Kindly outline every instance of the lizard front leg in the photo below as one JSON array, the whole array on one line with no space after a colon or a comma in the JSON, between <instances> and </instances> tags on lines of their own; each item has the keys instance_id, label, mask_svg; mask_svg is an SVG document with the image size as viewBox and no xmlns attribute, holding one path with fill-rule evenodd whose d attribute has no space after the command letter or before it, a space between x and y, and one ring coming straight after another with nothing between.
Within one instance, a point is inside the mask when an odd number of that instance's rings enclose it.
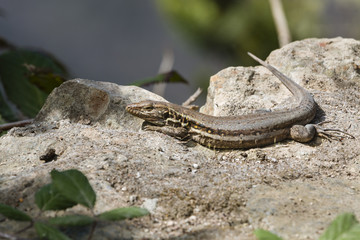
<instances>
[{"instance_id":1,"label":"lizard front leg","mask_svg":"<svg viewBox=\"0 0 360 240\"><path fill-rule=\"evenodd\" d=\"M165 125L166 126L157 126L152 124L145 121L142 126L143 131L144 130L155 131L171 136L181 140L183 140L188 137L189 137L189 134L187 129L183 127L177 127Z\"/></svg>"}]
</instances>

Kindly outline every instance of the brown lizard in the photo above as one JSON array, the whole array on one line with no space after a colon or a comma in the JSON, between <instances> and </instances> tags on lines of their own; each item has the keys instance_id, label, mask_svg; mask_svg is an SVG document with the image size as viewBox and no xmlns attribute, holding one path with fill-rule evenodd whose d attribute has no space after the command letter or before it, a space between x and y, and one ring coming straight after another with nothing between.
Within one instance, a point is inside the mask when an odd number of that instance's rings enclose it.
<instances>
[{"instance_id":1,"label":"brown lizard","mask_svg":"<svg viewBox=\"0 0 360 240\"><path fill-rule=\"evenodd\" d=\"M127 111L135 116L146 120L143 129L157 131L181 139L191 139L209 148L222 149L249 148L263 146L271 144L287 139L292 139L299 142L308 142L315 136L316 132L325 136L334 136L324 132L328 130L340 132L352 136L339 130L333 129L325 129L313 124L309 124L315 116L317 110L317 106L311 94L302 87L270 65L250 53L250 56L273 73L290 91L294 96L298 102L297 106L293 108L285 110L270 112L255 113L245 115L220 117L203 114L198 112L172 103L156 101L143 101L138 103L130 104L126 107Z\"/></svg>"}]
</instances>

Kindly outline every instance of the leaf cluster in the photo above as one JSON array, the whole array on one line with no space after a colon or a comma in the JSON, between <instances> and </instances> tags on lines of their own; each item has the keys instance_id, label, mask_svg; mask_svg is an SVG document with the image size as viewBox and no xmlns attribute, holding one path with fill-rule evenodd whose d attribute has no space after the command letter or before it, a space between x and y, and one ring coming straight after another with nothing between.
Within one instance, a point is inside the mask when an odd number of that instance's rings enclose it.
<instances>
[{"instance_id":1,"label":"leaf cluster","mask_svg":"<svg viewBox=\"0 0 360 240\"><path fill-rule=\"evenodd\" d=\"M52 182L44 186L37 191L35 195L35 203L41 211L56 210L64 210L79 204L93 211L96 201L96 195L88 180L84 174L77 170L71 169L72 170L61 171L53 170L51 173ZM37 233L40 238L55 239L71 239L60 231L57 227L77 227L81 226L92 225L89 239L91 238L97 222L100 221L116 221L145 216L150 213L145 209L137 207L118 208L98 214L99 215L92 214L92 216L78 214L74 215L57 216L50 218L45 221L41 221L31 217L25 213L8 205L0 204L0 213L7 218L12 220L29 222L30 226L34 226Z\"/></svg>"},{"instance_id":2,"label":"leaf cluster","mask_svg":"<svg viewBox=\"0 0 360 240\"><path fill-rule=\"evenodd\" d=\"M43 51L18 48L8 42L4 39L0 37L0 67L0 123L10 122L20 120L26 118L34 118L44 103L49 93L56 87L63 83L68 75L67 71L63 64L58 61L55 57L48 53Z\"/></svg>"}]
</instances>

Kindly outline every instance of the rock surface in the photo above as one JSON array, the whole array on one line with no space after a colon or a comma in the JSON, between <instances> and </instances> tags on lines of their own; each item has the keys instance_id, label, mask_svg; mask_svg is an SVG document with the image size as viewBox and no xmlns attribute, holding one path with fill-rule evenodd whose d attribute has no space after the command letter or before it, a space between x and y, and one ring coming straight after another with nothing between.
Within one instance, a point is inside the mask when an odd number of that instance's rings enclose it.
<instances>
[{"instance_id":1,"label":"rock surface","mask_svg":"<svg viewBox=\"0 0 360 240\"><path fill-rule=\"evenodd\" d=\"M259 228L267 229L287 239L316 239L338 213L353 212L360 218L360 104L360 42L350 39L335 38L331 39L309 39L292 43L269 54L268 62L312 92L320 110L313 122L328 121L327 127L344 129L357 138L331 142L317 138L308 144L286 141L263 148L214 152L199 145L188 147L171 137L155 132L141 131L141 122L124 111L126 104L146 99L162 100L162 98L140 88L78 79L66 82L52 93L37 117L37 122L29 127L12 129L7 135L0 137L0 202L13 205L34 215L39 212L33 203L35 191L50 181L49 172L53 169L63 170L73 168L79 169L87 176L98 195L95 212L102 212L112 208L132 205L146 207L152 212L151 216L117 223L100 224L95 232L95 239L255 239L252 230ZM231 67L220 72L211 78L207 102L201 111L213 115L236 115L266 109L274 110L292 105L290 92L263 67ZM58 157L46 164L38 158L53 148ZM7 232L17 227L12 221L0 222L0 231ZM74 239L86 239L86 234L82 232L73 232ZM35 234L31 231L22 236L30 237Z\"/></svg>"}]
</instances>

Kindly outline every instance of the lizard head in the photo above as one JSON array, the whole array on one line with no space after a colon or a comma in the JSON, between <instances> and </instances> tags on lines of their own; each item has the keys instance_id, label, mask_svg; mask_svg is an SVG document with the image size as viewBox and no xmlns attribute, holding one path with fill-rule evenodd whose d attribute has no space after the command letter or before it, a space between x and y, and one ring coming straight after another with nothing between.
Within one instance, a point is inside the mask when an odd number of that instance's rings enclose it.
<instances>
[{"instance_id":1,"label":"lizard head","mask_svg":"<svg viewBox=\"0 0 360 240\"><path fill-rule=\"evenodd\" d=\"M126 111L133 115L142 119L155 125L161 126L165 126L165 121L167 118L169 114L169 109L166 104L166 102L148 101L150 100L146 101L142 101L137 103L133 103L126 106Z\"/></svg>"}]
</instances>

